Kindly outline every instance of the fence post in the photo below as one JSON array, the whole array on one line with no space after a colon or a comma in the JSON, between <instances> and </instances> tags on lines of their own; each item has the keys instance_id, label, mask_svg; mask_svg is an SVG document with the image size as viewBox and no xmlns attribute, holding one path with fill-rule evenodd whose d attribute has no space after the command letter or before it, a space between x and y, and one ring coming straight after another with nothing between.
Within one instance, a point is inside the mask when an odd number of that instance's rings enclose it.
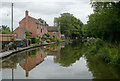
<instances>
[{"instance_id":1,"label":"fence post","mask_svg":"<svg viewBox=\"0 0 120 81\"><path fill-rule=\"evenodd\" d=\"M29 42L27 38L27 48L29 44L28 45Z\"/></svg>"}]
</instances>

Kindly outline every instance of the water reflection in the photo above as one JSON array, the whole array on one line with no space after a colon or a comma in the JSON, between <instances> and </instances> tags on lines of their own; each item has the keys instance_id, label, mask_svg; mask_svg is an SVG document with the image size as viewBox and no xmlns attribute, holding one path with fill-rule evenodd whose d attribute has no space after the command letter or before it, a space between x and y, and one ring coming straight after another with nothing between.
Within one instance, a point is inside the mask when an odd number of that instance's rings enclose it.
<instances>
[{"instance_id":1,"label":"water reflection","mask_svg":"<svg viewBox=\"0 0 120 81\"><path fill-rule=\"evenodd\" d=\"M74 41L74 42L69 44L67 43L55 44L48 46L46 46L29 50L20 53L14 54L16 55L11 56L2 62L3 79L120 79L119 77L120 75L119 69L118 69L99 60L98 59L88 55L84 54L87 50L85 49L87 49L83 44L78 41Z\"/></svg>"},{"instance_id":2,"label":"water reflection","mask_svg":"<svg viewBox=\"0 0 120 81\"><path fill-rule=\"evenodd\" d=\"M76 61L79 60L81 56L82 57L83 54L81 53L81 50L80 50L81 47L80 46L81 46L80 43L73 42L73 44L72 45L67 45L65 46L66 47L61 49L61 51L59 51L60 52L60 56L59 57L57 57L54 59L55 63L60 63L62 67L63 66L63 67L68 67L71 66L72 64L75 63ZM62 47L63 47L63 46Z\"/></svg>"},{"instance_id":3,"label":"water reflection","mask_svg":"<svg viewBox=\"0 0 120 81\"><path fill-rule=\"evenodd\" d=\"M44 59L47 55L48 54L43 51L43 50L35 49L31 51L32 52L27 51L27 55L25 60L22 62L21 61L19 65L24 69L26 73L26 77L30 76L29 75L29 71L30 71L38 65L44 61Z\"/></svg>"},{"instance_id":4,"label":"water reflection","mask_svg":"<svg viewBox=\"0 0 120 81\"><path fill-rule=\"evenodd\" d=\"M45 46L41 48L37 48L30 50L25 51L20 53L15 54L15 55L8 57L8 59L2 62L2 68L5 69L12 69L12 70L13 71L13 69L18 69L17 68L17 64L24 70L25 70L26 77L29 77L29 72L35 68L37 66L43 62L45 57L48 56L55 56L60 59L60 54L61 46L64 46L64 44L52 44L54 45L46 46ZM12 75L12 76L13 79L13 77L14 75ZM11 73L14 74L12 73L14 72Z\"/></svg>"}]
</instances>

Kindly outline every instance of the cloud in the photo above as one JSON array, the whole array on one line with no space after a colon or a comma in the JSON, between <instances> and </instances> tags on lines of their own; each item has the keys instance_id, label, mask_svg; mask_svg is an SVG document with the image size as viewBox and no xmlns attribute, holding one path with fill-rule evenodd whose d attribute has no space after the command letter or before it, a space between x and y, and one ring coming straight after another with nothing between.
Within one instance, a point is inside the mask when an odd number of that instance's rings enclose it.
<instances>
[{"instance_id":1,"label":"cloud","mask_svg":"<svg viewBox=\"0 0 120 81\"><path fill-rule=\"evenodd\" d=\"M26 9L27 10L29 11L29 15L35 18L41 18L45 20L49 25L53 25L54 17L59 17L60 15L61 14L67 12L72 14L79 19L81 19L82 22L85 23L87 22L87 16L91 14L92 12L93 14L93 9L91 8L90 1L88 0L80 1L82 0L45 0L43 1L39 0L37 3L36 0L33 2L31 2L31 0L28 1L30 2L15 2L14 5L14 29L19 26L19 22L23 17L24 19L25 13ZM1 7L0 5L0 11L3 13L0 13L0 18L3 20L0 20L0 25L8 25L10 28L11 24L11 2L2 2L2 4L0 2Z\"/></svg>"}]
</instances>

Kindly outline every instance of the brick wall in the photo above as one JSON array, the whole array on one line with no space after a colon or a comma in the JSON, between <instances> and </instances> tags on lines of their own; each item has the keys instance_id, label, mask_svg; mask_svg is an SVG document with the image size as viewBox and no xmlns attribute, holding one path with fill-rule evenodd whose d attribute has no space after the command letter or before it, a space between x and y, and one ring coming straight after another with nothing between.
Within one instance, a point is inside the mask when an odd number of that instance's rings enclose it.
<instances>
[{"instance_id":1,"label":"brick wall","mask_svg":"<svg viewBox=\"0 0 120 81\"><path fill-rule=\"evenodd\" d=\"M21 29L19 27L17 28L13 31L13 34L17 34L17 33L21 34L25 34L25 32Z\"/></svg>"},{"instance_id":2,"label":"brick wall","mask_svg":"<svg viewBox=\"0 0 120 81\"><path fill-rule=\"evenodd\" d=\"M24 27L28 29L32 32L32 36L37 36L37 24L28 16L26 17L21 21L20 21L19 25L21 26L19 27Z\"/></svg>"}]
</instances>

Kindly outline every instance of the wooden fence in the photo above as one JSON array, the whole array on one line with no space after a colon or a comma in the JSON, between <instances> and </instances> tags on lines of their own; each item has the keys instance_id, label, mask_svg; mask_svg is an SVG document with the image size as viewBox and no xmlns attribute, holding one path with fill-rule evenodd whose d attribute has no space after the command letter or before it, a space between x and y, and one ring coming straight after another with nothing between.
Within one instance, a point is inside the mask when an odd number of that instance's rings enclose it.
<instances>
[{"instance_id":1,"label":"wooden fence","mask_svg":"<svg viewBox=\"0 0 120 81\"><path fill-rule=\"evenodd\" d=\"M0 41L16 41L16 36L17 38L16 34L0 34Z\"/></svg>"}]
</instances>

